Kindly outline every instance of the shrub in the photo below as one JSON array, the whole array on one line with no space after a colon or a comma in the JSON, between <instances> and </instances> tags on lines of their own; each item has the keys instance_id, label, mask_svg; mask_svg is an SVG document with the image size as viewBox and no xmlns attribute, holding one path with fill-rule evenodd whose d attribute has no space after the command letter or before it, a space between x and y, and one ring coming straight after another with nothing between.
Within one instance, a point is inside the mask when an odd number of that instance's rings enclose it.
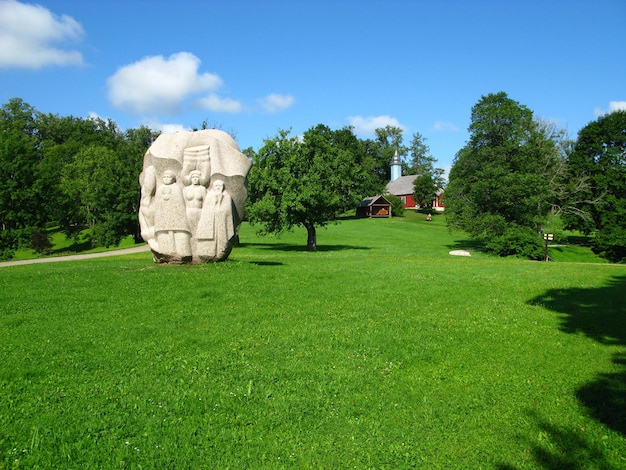
<instances>
[{"instance_id":1,"label":"shrub","mask_svg":"<svg viewBox=\"0 0 626 470\"><path fill-rule=\"evenodd\" d=\"M597 233L595 237L593 251L612 262L622 262L626 261L626 231L618 226L610 230Z\"/></svg>"},{"instance_id":2,"label":"shrub","mask_svg":"<svg viewBox=\"0 0 626 470\"><path fill-rule=\"evenodd\" d=\"M53 246L51 242L50 238L47 233L36 229L31 232L30 237L30 247L36 252L42 254L49 254Z\"/></svg>"},{"instance_id":3,"label":"shrub","mask_svg":"<svg viewBox=\"0 0 626 470\"><path fill-rule=\"evenodd\" d=\"M398 197L394 195L385 195L384 197L391 203L392 207L392 217L400 217L404 216L405 207L403 201Z\"/></svg>"},{"instance_id":4,"label":"shrub","mask_svg":"<svg viewBox=\"0 0 626 470\"><path fill-rule=\"evenodd\" d=\"M0 260L10 260L14 257L15 251L19 245L19 235L17 231L13 230L0 230Z\"/></svg>"},{"instance_id":5,"label":"shrub","mask_svg":"<svg viewBox=\"0 0 626 470\"><path fill-rule=\"evenodd\" d=\"M528 227L512 227L505 231L502 235L496 236L486 241L486 249L500 256L513 256L535 260L539 260L543 259L544 253L543 241L537 232Z\"/></svg>"}]
</instances>

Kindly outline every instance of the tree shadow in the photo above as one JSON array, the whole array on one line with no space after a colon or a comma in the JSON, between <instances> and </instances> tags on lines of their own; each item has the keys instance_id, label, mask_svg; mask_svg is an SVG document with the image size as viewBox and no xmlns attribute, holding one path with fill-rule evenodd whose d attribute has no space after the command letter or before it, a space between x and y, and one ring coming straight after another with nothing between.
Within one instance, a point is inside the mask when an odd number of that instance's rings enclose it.
<instances>
[{"instance_id":1,"label":"tree shadow","mask_svg":"<svg viewBox=\"0 0 626 470\"><path fill-rule=\"evenodd\" d=\"M464 239L462 240L456 240L452 243L445 246L451 250L461 250L482 251L485 247L484 242L476 240L468 239Z\"/></svg>"},{"instance_id":2,"label":"tree shadow","mask_svg":"<svg viewBox=\"0 0 626 470\"><path fill-rule=\"evenodd\" d=\"M250 261L250 265L251 264L259 266L281 266L284 264L280 262L266 261Z\"/></svg>"},{"instance_id":3,"label":"tree shadow","mask_svg":"<svg viewBox=\"0 0 626 470\"><path fill-rule=\"evenodd\" d=\"M565 469L582 470L591 468L601 470L618 470L619 466L607 463L603 441L603 437L590 434L583 428L573 429L566 429L549 423L534 411L530 411L529 416L537 425L541 432L528 443L532 446L531 456L540 468L551 470L561 470ZM495 467L499 470L515 470L519 467L504 462Z\"/></svg>"},{"instance_id":4,"label":"tree shadow","mask_svg":"<svg viewBox=\"0 0 626 470\"><path fill-rule=\"evenodd\" d=\"M87 240L75 241L69 246L51 250L51 254L56 255L66 254L81 253L90 249L93 248L92 243L90 239L85 239Z\"/></svg>"},{"instance_id":5,"label":"tree shadow","mask_svg":"<svg viewBox=\"0 0 626 470\"><path fill-rule=\"evenodd\" d=\"M255 243L241 243L239 247L257 247L263 249L275 251L296 252L303 252L307 251L305 245L299 244L273 243L263 243L257 242ZM370 250L371 248L362 246L346 245L317 245L317 252L327 252L349 250Z\"/></svg>"},{"instance_id":6,"label":"tree shadow","mask_svg":"<svg viewBox=\"0 0 626 470\"><path fill-rule=\"evenodd\" d=\"M626 353L616 354L613 360L622 367L622 371L615 373L607 373L599 374L594 381L584 386L578 390L576 395L579 401L587 407L592 417L598 421L603 423L612 429L626 436Z\"/></svg>"},{"instance_id":7,"label":"tree shadow","mask_svg":"<svg viewBox=\"0 0 626 470\"><path fill-rule=\"evenodd\" d=\"M529 301L530 305L539 305L559 313L561 323L560 328L563 332L571 334L581 333L602 344L622 346L626 346L626 274L613 278L606 286L592 289L581 288L551 289ZM615 354L613 360L622 370L616 373L607 373L599 374L596 379L579 389L576 395L581 404L585 406L593 418L619 433L626 436L626 350Z\"/></svg>"}]
</instances>

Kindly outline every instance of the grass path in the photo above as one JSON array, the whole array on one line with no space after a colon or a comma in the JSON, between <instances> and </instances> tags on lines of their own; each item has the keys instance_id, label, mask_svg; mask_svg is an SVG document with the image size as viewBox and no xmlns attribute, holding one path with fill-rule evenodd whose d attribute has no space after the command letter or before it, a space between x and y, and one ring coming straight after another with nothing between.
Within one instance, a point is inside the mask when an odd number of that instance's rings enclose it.
<instances>
[{"instance_id":1,"label":"grass path","mask_svg":"<svg viewBox=\"0 0 626 470\"><path fill-rule=\"evenodd\" d=\"M6 267L33 264L58 262L82 260L114 256L120 256L150 251L148 245L142 245L136 247L114 250L96 253L81 254L51 257L20 260L14 261L0 262L0 267Z\"/></svg>"}]
</instances>

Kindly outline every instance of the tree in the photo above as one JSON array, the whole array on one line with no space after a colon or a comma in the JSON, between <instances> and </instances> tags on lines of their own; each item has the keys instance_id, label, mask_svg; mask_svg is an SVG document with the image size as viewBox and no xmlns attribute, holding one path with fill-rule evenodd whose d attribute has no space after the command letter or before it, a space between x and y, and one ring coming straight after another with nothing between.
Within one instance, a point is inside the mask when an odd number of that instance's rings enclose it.
<instances>
[{"instance_id":1,"label":"tree","mask_svg":"<svg viewBox=\"0 0 626 470\"><path fill-rule=\"evenodd\" d=\"M433 201L437 196L438 191L444 186L443 169L439 169L434 167L436 160L430 153L430 149L426 143L426 139L417 131L413 136L409 149L411 157L409 171L417 176L414 182L414 198L421 208L432 208Z\"/></svg>"},{"instance_id":2,"label":"tree","mask_svg":"<svg viewBox=\"0 0 626 470\"><path fill-rule=\"evenodd\" d=\"M415 132L412 137L412 139L408 149L410 155L408 169L409 174L421 174L424 172L430 172L434 169L435 159L430 153L430 149L426 142L426 138L422 136L420 132Z\"/></svg>"},{"instance_id":3,"label":"tree","mask_svg":"<svg viewBox=\"0 0 626 470\"><path fill-rule=\"evenodd\" d=\"M67 197L66 193L61 190L61 181L64 168L73 162L77 153L88 146L97 145L109 148L117 147L120 139L114 123L110 124L100 119L84 119L71 116L63 117L57 115L38 113L37 130L42 157L39 167L40 171L38 182L40 193L46 196L40 200L40 204L45 210L48 222L60 225L69 236L85 227L75 225L76 220L71 214L76 213L78 201Z\"/></svg>"},{"instance_id":4,"label":"tree","mask_svg":"<svg viewBox=\"0 0 626 470\"><path fill-rule=\"evenodd\" d=\"M382 128L375 129L376 139L370 144L373 151L374 159L374 170L380 184L383 189L390 180L391 176L391 163L396 151L402 158L406 153L406 148L403 144L403 129L393 126L386 126Z\"/></svg>"},{"instance_id":5,"label":"tree","mask_svg":"<svg viewBox=\"0 0 626 470\"><path fill-rule=\"evenodd\" d=\"M118 149L117 154L122 166L118 179L120 186L117 204L115 208L117 224L113 226L115 233L115 237L120 239L126 235L133 235L136 242L142 242L137 214L139 210L140 194L140 187L138 181L138 177L142 170L144 154L159 135L147 127L142 126L136 129L129 129L125 132L122 147Z\"/></svg>"},{"instance_id":6,"label":"tree","mask_svg":"<svg viewBox=\"0 0 626 470\"><path fill-rule=\"evenodd\" d=\"M64 206L64 229L69 236L78 234L85 226L91 230L91 241L94 246L115 246L124 236L133 235L137 240L140 236L137 214L139 209L140 192L138 176L141 171L144 153L155 138L155 134L148 128L130 129L123 134L107 124L106 138L102 140L103 144L92 144L81 147L62 168L59 188L65 200L73 202Z\"/></svg>"},{"instance_id":7,"label":"tree","mask_svg":"<svg viewBox=\"0 0 626 470\"><path fill-rule=\"evenodd\" d=\"M11 257L14 250L22 243L28 241L33 231L42 231L45 225L46 215L40 204L42 196L36 183L39 177L39 163L41 159L37 133L37 111L19 98L13 98L0 109L0 177L2 181L0 188L0 256L6 258Z\"/></svg>"},{"instance_id":8,"label":"tree","mask_svg":"<svg viewBox=\"0 0 626 470\"><path fill-rule=\"evenodd\" d=\"M74 160L63 168L63 174L61 182L61 188L66 197L77 202L76 210L71 219L72 225L79 228L88 227L93 231L96 226L105 222L115 199L118 188L117 182L120 165L116 155L113 151L103 146L92 145L82 149L75 155Z\"/></svg>"},{"instance_id":9,"label":"tree","mask_svg":"<svg viewBox=\"0 0 626 470\"><path fill-rule=\"evenodd\" d=\"M581 203L582 210L592 215L587 219L568 219L569 226L586 232L597 231L594 241L594 250L613 261L626 261L626 111L620 110L600 117L583 128L579 133L569 163L573 171L588 178L589 184L586 189L587 200Z\"/></svg>"},{"instance_id":10,"label":"tree","mask_svg":"<svg viewBox=\"0 0 626 470\"><path fill-rule=\"evenodd\" d=\"M139 197L138 175L141 171L144 153L157 135L145 127L122 132L114 121L92 118L61 117L57 115L40 113L19 98L14 98L0 108L0 176L4 180L0 190L0 257L9 258L18 246L28 244L40 252L48 247L46 226L59 225L68 236L74 236L87 227L91 228L92 244L97 245L113 245L130 233L138 238L139 230L137 220Z\"/></svg>"},{"instance_id":11,"label":"tree","mask_svg":"<svg viewBox=\"0 0 626 470\"><path fill-rule=\"evenodd\" d=\"M432 209L433 202L436 197L438 191L442 186L438 184L432 174L425 173L427 174L418 174L413 183L413 195L416 202L421 209Z\"/></svg>"},{"instance_id":12,"label":"tree","mask_svg":"<svg viewBox=\"0 0 626 470\"><path fill-rule=\"evenodd\" d=\"M266 140L256 154L249 176L249 195L247 212L251 222L262 225L261 233L279 233L299 225L307 228L307 251L317 251L316 227L324 226L333 221L348 207L353 208L364 196L362 192L367 171L359 165L359 144L350 127L335 131L321 124L308 130L301 139L289 136L289 131L281 130L276 137Z\"/></svg>"},{"instance_id":13,"label":"tree","mask_svg":"<svg viewBox=\"0 0 626 470\"><path fill-rule=\"evenodd\" d=\"M532 113L528 108L509 98L504 92L484 96L472 109L469 141L456 155L450 173L446 194L446 210L450 224L467 232L474 238L485 242L487 248L501 255L518 255L535 259L542 259L541 229L550 211L551 192L546 172L551 166L550 160L554 155L554 144L539 130Z\"/></svg>"}]
</instances>

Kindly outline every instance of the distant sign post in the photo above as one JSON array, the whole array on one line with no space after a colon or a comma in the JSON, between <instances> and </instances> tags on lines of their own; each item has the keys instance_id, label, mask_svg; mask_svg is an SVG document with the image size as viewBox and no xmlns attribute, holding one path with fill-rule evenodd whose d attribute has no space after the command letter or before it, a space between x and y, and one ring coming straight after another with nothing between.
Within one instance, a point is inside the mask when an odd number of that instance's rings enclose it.
<instances>
[{"instance_id":1,"label":"distant sign post","mask_svg":"<svg viewBox=\"0 0 626 470\"><path fill-rule=\"evenodd\" d=\"M544 233L545 246L544 251L544 260L547 261L548 261L548 242L553 240L554 239L554 235L550 233Z\"/></svg>"}]
</instances>

